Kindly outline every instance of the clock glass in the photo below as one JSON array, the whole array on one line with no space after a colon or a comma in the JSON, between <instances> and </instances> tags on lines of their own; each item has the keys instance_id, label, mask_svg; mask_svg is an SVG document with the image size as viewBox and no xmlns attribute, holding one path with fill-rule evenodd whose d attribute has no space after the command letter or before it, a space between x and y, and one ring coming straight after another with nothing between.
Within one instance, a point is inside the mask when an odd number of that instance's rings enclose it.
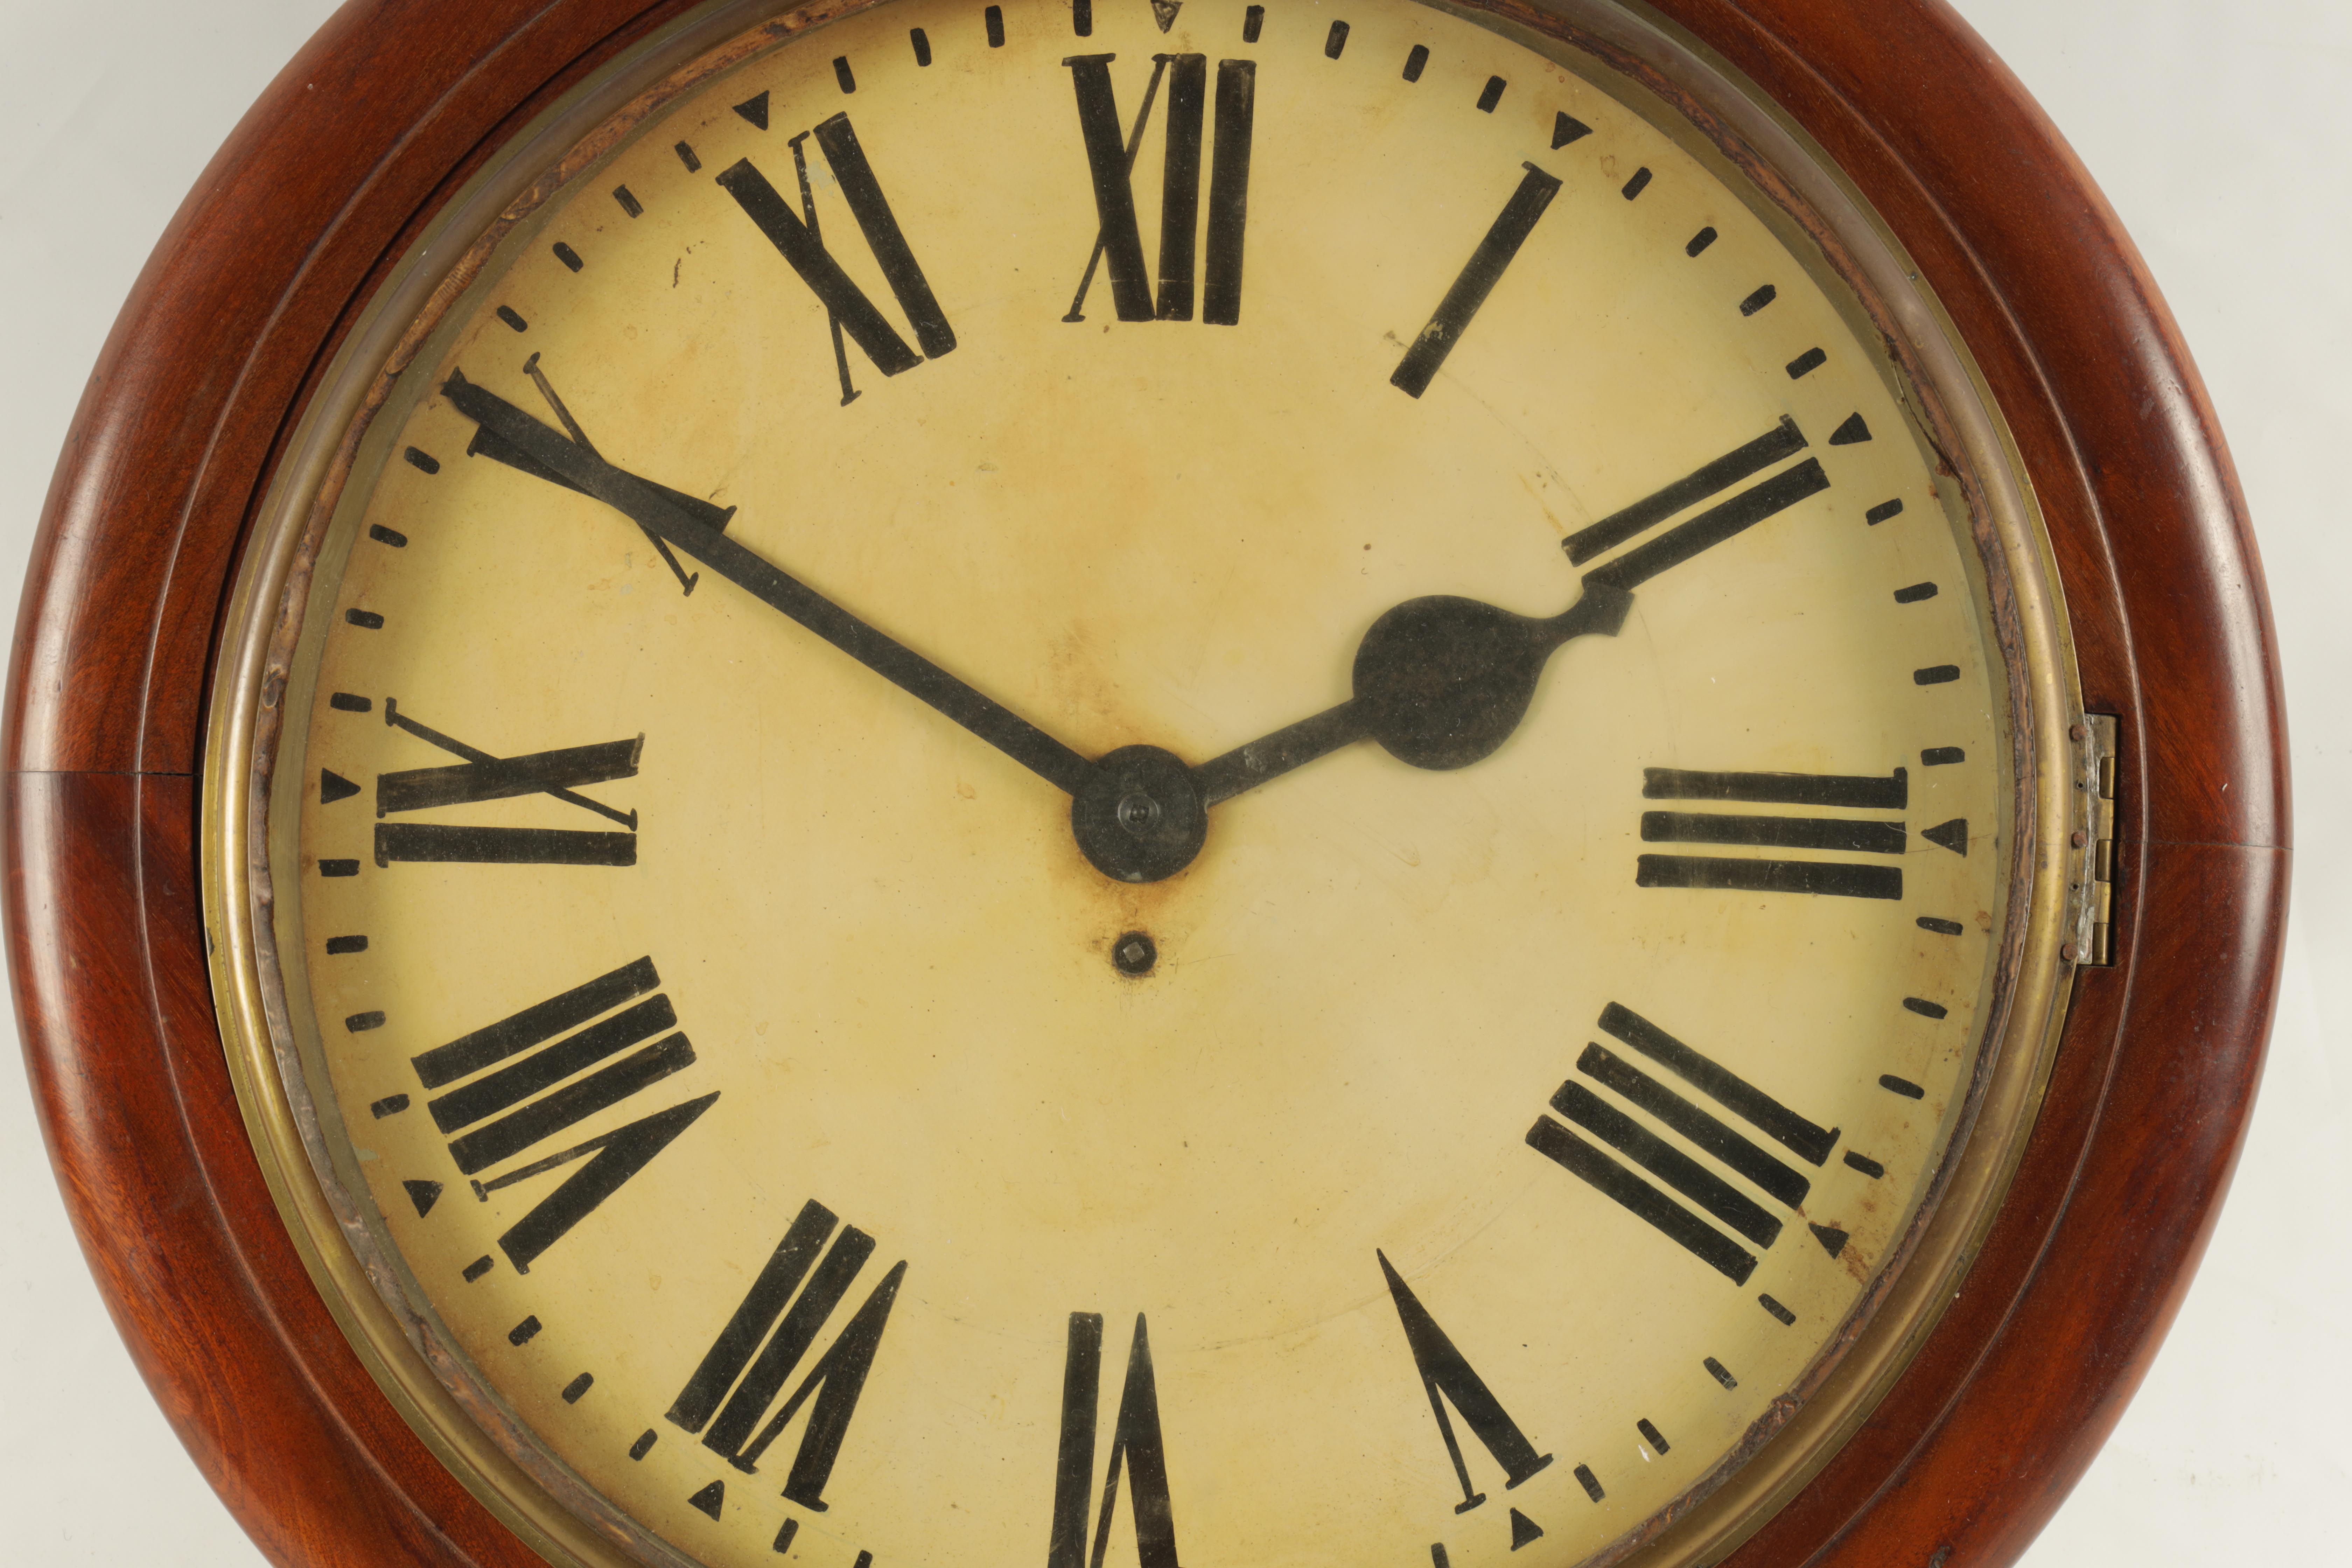
<instances>
[{"instance_id":1,"label":"clock glass","mask_svg":"<svg viewBox=\"0 0 2352 1568\"><path fill-rule=\"evenodd\" d=\"M1953 439L1974 394L1866 283L1874 230L1809 221L1788 180L1727 153L1612 22L1361 3L902 1L824 16L727 7L607 74L629 90L508 158L531 176L388 309L330 463L294 503L244 613L277 663L221 689L247 773L215 775L216 817L252 825L237 877L265 1005L240 1025L354 1280L341 1306L375 1360L429 1369L437 1442L556 1559L741 1565L1583 1563L1643 1548L1784 1436L1874 1324L1958 1182L1982 1198L2021 1129L2056 961L2041 731L2063 725L2062 661L2024 626L2047 591L1997 444Z\"/></svg>"}]
</instances>

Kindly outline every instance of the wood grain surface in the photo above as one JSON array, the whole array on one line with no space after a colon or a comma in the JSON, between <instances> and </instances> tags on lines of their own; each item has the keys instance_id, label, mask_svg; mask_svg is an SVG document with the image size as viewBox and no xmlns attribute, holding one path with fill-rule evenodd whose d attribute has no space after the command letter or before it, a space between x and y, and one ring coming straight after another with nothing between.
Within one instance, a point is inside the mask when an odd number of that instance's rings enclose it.
<instances>
[{"instance_id":1,"label":"wood grain surface","mask_svg":"<svg viewBox=\"0 0 2352 1568\"><path fill-rule=\"evenodd\" d=\"M17 632L4 721L5 917L23 1037L58 1176L89 1259L142 1373L215 1488L275 1563L512 1565L538 1561L443 1472L376 1391L308 1282L246 1142L213 1016L195 876L196 772L212 647L240 539L307 394L377 279L480 157L572 82L684 6L632 0L355 0L288 67L206 172L151 260L86 393L46 511ZM2048 1100L2011 1198L1963 1293L1894 1394L1810 1489L1736 1555L1738 1564L1974 1564L2011 1561L2063 1499L2129 1398L2186 1289L2239 1150L2275 988L2287 876L2287 791L2273 641L2238 488L2194 368L2129 241L2046 121L1962 22L1932 0L1653 0L1776 100L1862 186L1958 323L2011 423L2051 527L2091 709L2123 716L2119 965L2084 973Z\"/></svg>"}]
</instances>

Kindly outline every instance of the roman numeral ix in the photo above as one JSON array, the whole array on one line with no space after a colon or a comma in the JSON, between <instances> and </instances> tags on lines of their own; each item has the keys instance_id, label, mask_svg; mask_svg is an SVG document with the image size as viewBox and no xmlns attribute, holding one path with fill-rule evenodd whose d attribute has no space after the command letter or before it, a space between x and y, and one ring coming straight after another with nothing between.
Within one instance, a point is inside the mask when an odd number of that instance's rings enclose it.
<instances>
[{"instance_id":1,"label":"roman numeral ix","mask_svg":"<svg viewBox=\"0 0 2352 1568\"><path fill-rule=\"evenodd\" d=\"M1465 1498L1454 1511L1463 1514L1486 1501L1486 1494L1475 1491L1445 1405L1449 1402L1506 1474L1506 1489L1515 1488L1552 1464L1552 1456L1539 1453L1383 1255L1376 1253L1433 1415Z\"/></svg>"},{"instance_id":2,"label":"roman numeral ix","mask_svg":"<svg viewBox=\"0 0 2352 1568\"><path fill-rule=\"evenodd\" d=\"M1097 1313L1074 1312L1069 1319L1053 1519L1046 1568L1102 1568L1112 1528L1122 1466L1129 1475L1139 1568L1179 1568L1166 1458L1145 1316L1137 1315L1089 1556L1087 1538L1102 1356L1103 1318Z\"/></svg>"},{"instance_id":3,"label":"roman numeral ix","mask_svg":"<svg viewBox=\"0 0 2352 1568\"><path fill-rule=\"evenodd\" d=\"M954 350L957 340L864 152L846 113L835 114L814 127L813 133L868 247L921 350L916 353L841 266L821 239L799 137L792 142L803 202L797 215L750 159L740 160L715 177L825 307L832 326L845 405L856 396L840 345L843 331L886 376L898 374Z\"/></svg>"},{"instance_id":4,"label":"roman numeral ix","mask_svg":"<svg viewBox=\"0 0 2352 1568\"><path fill-rule=\"evenodd\" d=\"M1774 1245L1783 1222L1703 1162L1650 1131L1578 1079L1570 1079L1550 1099L1553 1110L1689 1201L1689 1207L1549 1115L1537 1120L1526 1142L1643 1220L1736 1283L1745 1283L1759 1261L1756 1255L1700 1216L1704 1214L1760 1249ZM1811 1190L1808 1178L1706 1109L1596 1042L1589 1046L1577 1064L1580 1074L1621 1100L1651 1114L1709 1158L1793 1211ZM1818 1168L1825 1163L1840 1134L1837 1129L1822 1129L1624 1006L1612 1002L1599 1017L1601 1028L1763 1136ZM1846 1239L1842 1233L1811 1227L1832 1257Z\"/></svg>"},{"instance_id":5,"label":"roman numeral ix","mask_svg":"<svg viewBox=\"0 0 2352 1568\"><path fill-rule=\"evenodd\" d=\"M651 959L646 956L411 1059L425 1089L446 1090L426 1102L436 1129L457 1135L447 1147L460 1172L469 1177L560 1141L581 1124L695 1063L695 1052L686 1035L673 1031L677 1020ZM719 1096L715 1090L551 1152L471 1185L484 1203L496 1192L583 1160L586 1161L498 1238L499 1247L520 1273L617 1192L707 1110Z\"/></svg>"},{"instance_id":6,"label":"roman numeral ix","mask_svg":"<svg viewBox=\"0 0 2352 1568\"><path fill-rule=\"evenodd\" d=\"M635 866L637 817L576 793L575 788L635 776L644 742L643 737L502 758L447 736L399 711L396 700L386 699L385 722L464 760L458 764L382 773L377 779L377 816L541 794L623 826L624 832L378 820L374 834L374 859L379 868L400 862Z\"/></svg>"},{"instance_id":7,"label":"roman numeral ix","mask_svg":"<svg viewBox=\"0 0 2352 1568\"><path fill-rule=\"evenodd\" d=\"M1123 321L1189 321L1193 318L1208 58L1198 54L1158 54L1139 109L1123 142L1109 68L1115 54L1068 57L1098 218L1097 237L1065 321L1079 322L1098 266L1107 263L1117 317ZM1209 190L1205 276L1200 302L1202 320L1211 324L1238 324L1254 121L1255 61L1225 58L1217 64L1213 157ZM1142 247L1130 174L1164 79L1168 91L1156 300Z\"/></svg>"},{"instance_id":8,"label":"roman numeral ix","mask_svg":"<svg viewBox=\"0 0 2352 1568\"><path fill-rule=\"evenodd\" d=\"M876 1248L875 1239L854 1226L843 1226L820 1203L805 1204L672 1405L667 1417L745 1473L755 1473L758 1462L800 1409L814 1402L782 1493L787 1500L815 1511L826 1510L823 1496L882 1340L907 1265L902 1259L886 1272L790 1394L776 1404L786 1384L814 1349L821 1331Z\"/></svg>"}]
</instances>

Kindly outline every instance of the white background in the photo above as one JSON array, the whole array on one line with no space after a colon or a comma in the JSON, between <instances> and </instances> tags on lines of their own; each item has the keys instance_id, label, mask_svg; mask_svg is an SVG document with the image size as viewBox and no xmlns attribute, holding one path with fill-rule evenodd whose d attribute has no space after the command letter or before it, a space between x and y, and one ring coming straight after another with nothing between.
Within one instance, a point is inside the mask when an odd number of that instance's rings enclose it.
<instances>
[{"instance_id":1,"label":"white background","mask_svg":"<svg viewBox=\"0 0 2352 1568\"><path fill-rule=\"evenodd\" d=\"M1962 0L1958 6L2041 100L2118 209L2179 319L2235 448L2269 574L2292 702L2299 852L2282 1006L2251 1142L2218 1235L2171 1339L2113 1440L2026 1560L2034 1568L2345 1561L2330 1508L2352 1500L2351 1308L2352 1008L2341 989L2352 922L2352 710L2339 684L2352 669L2352 620L2337 601L2352 573L2336 466L2352 442L2352 143L2342 121L2352 89L2352 7L2327 0ZM111 321L158 235L214 150L277 70L333 8L321 0L115 0L102 5L0 0L0 607L13 603L67 421ZM261 1562L187 1459L129 1363L80 1260L49 1171L21 1073L0 1063L0 1528L8 1561L46 1564L258 1565Z\"/></svg>"}]
</instances>

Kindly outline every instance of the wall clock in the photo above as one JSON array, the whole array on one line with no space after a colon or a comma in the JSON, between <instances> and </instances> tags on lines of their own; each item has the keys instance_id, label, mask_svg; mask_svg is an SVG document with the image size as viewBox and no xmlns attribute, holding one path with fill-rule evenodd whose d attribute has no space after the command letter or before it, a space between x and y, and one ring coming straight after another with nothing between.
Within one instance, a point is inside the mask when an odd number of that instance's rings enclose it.
<instances>
[{"instance_id":1,"label":"wall clock","mask_svg":"<svg viewBox=\"0 0 2352 1568\"><path fill-rule=\"evenodd\" d=\"M2191 377L2093 206L1972 207L1944 114L2032 154L2037 124L1930 15L1859 38L1757 9L1218 12L1185 7L558 9L530 18L455 16L388 81L366 16L323 40L190 244L100 394L19 645L12 767L18 965L63 1161L90 1195L204 1171L212 1205L100 1259L169 1401L206 1390L194 1439L265 1548L289 1558L708 1563L1037 1552L1063 1560L1497 1561L1999 1559L2087 1455L2192 1259L2234 1142L2266 1012L2283 870L2267 648ZM1947 52L1966 89L1937 112L1889 101L1873 50ZM259 256L241 220L294 201L315 240ZM321 163L305 100L325 77L349 156Z\"/></svg>"}]
</instances>

